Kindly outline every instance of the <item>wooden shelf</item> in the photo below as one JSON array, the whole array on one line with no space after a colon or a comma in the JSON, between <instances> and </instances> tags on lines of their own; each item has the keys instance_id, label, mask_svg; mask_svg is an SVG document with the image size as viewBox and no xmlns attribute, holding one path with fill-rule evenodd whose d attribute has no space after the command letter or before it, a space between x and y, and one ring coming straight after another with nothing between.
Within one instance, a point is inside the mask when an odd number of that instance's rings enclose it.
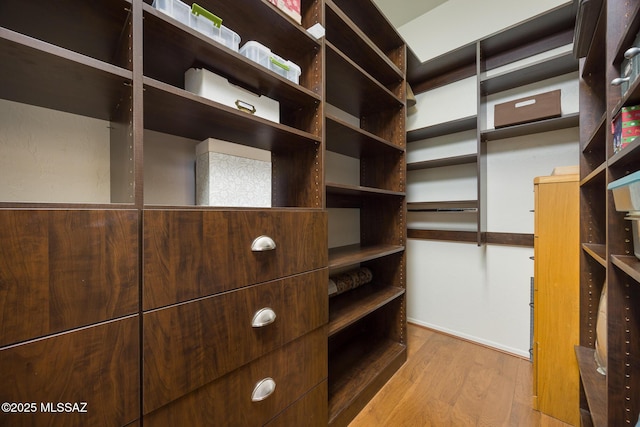
<instances>
[{"instance_id":1,"label":"wooden shelf","mask_svg":"<svg viewBox=\"0 0 640 427\"><path fill-rule=\"evenodd\" d=\"M599 244L583 243L582 246L583 250L588 253L591 257L604 267L606 268L607 264L606 247L604 244Z\"/></svg>"},{"instance_id":2,"label":"wooden shelf","mask_svg":"<svg viewBox=\"0 0 640 427\"><path fill-rule=\"evenodd\" d=\"M381 12L374 3L368 0L326 0L325 3L334 9L339 8L350 20L355 27L366 36L379 51L384 53L398 69L404 72L404 55L405 43L394 27Z\"/></svg>"},{"instance_id":3,"label":"wooden shelf","mask_svg":"<svg viewBox=\"0 0 640 427\"><path fill-rule=\"evenodd\" d=\"M285 108L314 108L321 101L321 96L306 88L288 80L220 44L215 42L193 29L171 19L145 4L144 61L145 76L184 89L184 72L190 68L204 68L228 78L231 82L247 88L254 92L278 100ZM317 52L319 48L318 44L307 37L301 37L302 44L312 52Z\"/></svg>"},{"instance_id":4,"label":"wooden shelf","mask_svg":"<svg viewBox=\"0 0 640 427\"><path fill-rule=\"evenodd\" d=\"M330 0L326 2L326 39L334 45L337 49L345 54L385 86L396 85L403 81L402 72L374 43L370 41L367 35L355 25L351 19L346 15Z\"/></svg>"},{"instance_id":5,"label":"wooden shelf","mask_svg":"<svg viewBox=\"0 0 640 427\"><path fill-rule=\"evenodd\" d=\"M596 145L602 144L603 139L605 135L606 112L601 117L594 129L591 135L588 139L586 143L582 148L582 151L585 152L592 149Z\"/></svg>"},{"instance_id":6,"label":"wooden shelf","mask_svg":"<svg viewBox=\"0 0 640 427\"><path fill-rule=\"evenodd\" d=\"M4 83L0 87L0 98L90 117L106 120L111 120L121 100L131 96L131 88L132 72L87 56L20 34L4 28L0 28L0 77Z\"/></svg>"},{"instance_id":7,"label":"wooden shelf","mask_svg":"<svg viewBox=\"0 0 640 427\"><path fill-rule=\"evenodd\" d=\"M640 283L640 260L634 256L618 255L611 255L611 259L614 264L634 280Z\"/></svg>"},{"instance_id":8,"label":"wooden shelf","mask_svg":"<svg viewBox=\"0 0 640 427\"><path fill-rule=\"evenodd\" d=\"M640 138L637 138L622 150L612 156L608 161L608 166L611 168L622 169L631 168L634 172L639 168L640 156Z\"/></svg>"},{"instance_id":9,"label":"wooden shelf","mask_svg":"<svg viewBox=\"0 0 640 427\"><path fill-rule=\"evenodd\" d=\"M606 376L599 374L596 370L596 365L594 355L595 349L587 348L580 346L576 346L575 349L582 383L585 393L594 427L605 427L608 425L607 420L606 388L607 390Z\"/></svg>"},{"instance_id":10,"label":"wooden shelf","mask_svg":"<svg viewBox=\"0 0 640 427\"><path fill-rule=\"evenodd\" d=\"M394 198L401 201L405 194L404 192L400 192L369 187L347 185L335 183L326 183L327 207L332 208L361 208L364 199Z\"/></svg>"},{"instance_id":11,"label":"wooden shelf","mask_svg":"<svg viewBox=\"0 0 640 427\"><path fill-rule=\"evenodd\" d=\"M326 41L326 59L332 66L327 68L326 79L327 79L326 98L327 102L341 109L354 116L359 117L386 109L400 109L404 103L390 91L379 83L363 69L328 41Z\"/></svg>"},{"instance_id":12,"label":"wooden shelf","mask_svg":"<svg viewBox=\"0 0 640 427\"><path fill-rule=\"evenodd\" d=\"M251 40L255 40L270 48L273 52L290 60L302 67L301 63L313 52L319 50L320 42L312 36L300 25L294 25L290 19L274 5L266 1L244 0L224 1L202 0L197 3L224 19L224 25L238 34L242 37L242 43ZM145 0L144 10L146 19L150 15L163 16L150 6L153 0ZM172 20L171 22L182 28L187 28ZM175 41L178 44L183 40L179 39ZM149 49L145 45L145 51Z\"/></svg>"},{"instance_id":13,"label":"wooden shelf","mask_svg":"<svg viewBox=\"0 0 640 427\"><path fill-rule=\"evenodd\" d=\"M608 163L604 162L585 177L581 180L580 185L583 186L600 185L604 186L605 182L605 173L607 168L607 164Z\"/></svg>"},{"instance_id":14,"label":"wooden shelf","mask_svg":"<svg viewBox=\"0 0 640 427\"><path fill-rule=\"evenodd\" d=\"M450 121L413 130L407 132L407 143L423 140L460 132L476 129L477 123L477 116L474 115Z\"/></svg>"},{"instance_id":15,"label":"wooden shelf","mask_svg":"<svg viewBox=\"0 0 640 427\"><path fill-rule=\"evenodd\" d=\"M127 40L123 35L130 31L131 0L98 0L90 2L50 2L43 0L34 0L27 2L15 0L3 1L0 16L0 26L34 39L46 41L51 44L98 60L131 70L131 63L127 57ZM2 61L3 67L9 63Z\"/></svg>"},{"instance_id":16,"label":"wooden shelf","mask_svg":"<svg viewBox=\"0 0 640 427\"><path fill-rule=\"evenodd\" d=\"M411 229L408 229L408 238L416 239L460 242L477 243L478 239L478 235L477 231L442 230Z\"/></svg>"},{"instance_id":17,"label":"wooden shelf","mask_svg":"<svg viewBox=\"0 0 640 427\"><path fill-rule=\"evenodd\" d=\"M365 156L378 155L385 155L392 154L404 151L404 149L393 144L371 133L356 127L334 116L326 114L326 142L327 150L349 156L355 158L361 158Z\"/></svg>"},{"instance_id":18,"label":"wooden shelf","mask_svg":"<svg viewBox=\"0 0 640 427\"><path fill-rule=\"evenodd\" d=\"M397 342L389 341L371 341L360 337L359 342L354 343L340 353L340 359L330 366L329 373L329 425L342 425L352 418L381 387L406 360L406 346ZM352 410L353 415L349 414Z\"/></svg>"},{"instance_id":19,"label":"wooden shelf","mask_svg":"<svg viewBox=\"0 0 640 427\"><path fill-rule=\"evenodd\" d=\"M497 129L487 130L481 132L481 137L483 141L492 141L539 133L575 127L579 126L579 114L575 113L564 116L558 118L554 118Z\"/></svg>"},{"instance_id":20,"label":"wooden shelf","mask_svg":"<svg viewBox=\"0 0 640 427\"><path fill-rule=\"evenodd\" d=\"M408 211L418 211L441 212L462 211L473 212L477 211L478 205L478 200L453 200L451 201L443 201L421 202L411 202L407 203L407 207Z\"/></svg>"},{"instance_id":21,"label":"wooden shelf","mask_svg":"<svg viewBox=\"0 0 640 427\"><path fill-rule=\"evenodd\" d=\"M333 248L329 249L329 258L328 265L329 269L334 269L349 266L368 261L403 252L406 247L397 245L385 245L387 244L368 246L363 246L357 244Z\"/></svg>"},{"instance_id":22,"label":"wooden shelf","mask_svg":"<svg viewBox=\"0 0 640 427\"><path fill-rule=\"evenodd\" d=\"M581 426L584 427L593 427L593 423L591 418L591 414L586 410L584 409L580 409L580 416Z\"/></svg>"},{"instance_id":23,"label":"wooden shelf","mask_svg":"<svg viewBox=\"0 0 640 427\"><path fill-rule=\"evenodd\" d=\"M418 170L427 169L450 166L457 165L477 163L477 154L473 154L463 155L444 158L423 161L417 162L412 162L407 164L407 170Z\"/></svg>"},{"instance_id":24,"label":"wooden shelf","mask_svg":"<svg viewBox=\"0 0 640 427\"><path fill-rule=\"evenodd\" d=\"M543 59L519 68L507 71L501 73L481 80L480 82L482 94L487 95L504 91L572 72L578 71L578 60L575 59L572 52L565 52L549 58Z\"/></svg>"},{"instance_id":25,"label":"wooden shelf","mask_svg":"<svg viewBox=\"0 0 640 427\"><path fill-rule=\"evenodd\" d=\"M635 17L631 20L630 24L625 27L623 35L620 39L616 51L614 64L621 64L624 58L624 54L626 50L633 46L633 43L640 29L640 3L634 2L636 3L631 3L631 10L627 11L628 15Z\"/></svg>"},{"instance_id":26,"label":"wooden shelf","mask_svg":"<svg viewBox=\"0 0 640 427\"><path fill-rule=\"evenodd\" d=\"M607 24L606 13L601 13L597 20L596 26L592 36L592 41L588 52L584 62L582 73L582 77L586 79L589 75L603 76L604 72L604 64L606 60L605 55L606 48L605 43L606 28Z\"/></svg>"},{"instance_id":27,"label":"wooden shelf","mask_svg":"<svg viewBox=\"0 0 640 427\"><path fill-rule=\"evenodd\" d=\"M415 93L419 93L476 75L476 43L471 43L424 62L420 61L413 51L408 48L408 59L407 80L411 85Z\"/></svg>"},{"instance_id":28,"label":"wooden shelf","mask_svg":"<svg viewBox=\"0 0 640 427\"><path fill-rule=\"evenodd\" d=\"M577 58L586 56L593 41L594 35L602 5L602 0L589 0L579 2L576 21L574 45L573 50Z\"/></svg>"},{"instance_id":29,"label":"wooden shelf","mask_svg":"<svg viewBox=\"0 0 640 427\"><path fill-rule=\"evenodd\" d=\"M277 152L295 148L305 143L312 147L320 142L320 138L305 132L293 128L242 112L164 83L145 78L144 118L145 128L197 140L203 140L210 137L226 140ZM219 126L222 122L226 126Z\"/></svg>"},{"instance_id":30,"label":"wooden shelf","mask_svg":"<svg viewBox=\"0 0 640 427\"><path fill-rule=\"evenodd\" d=\"M405 289L396 287L381 287L371 283L336 296L330 299L329 322L329 337L337 333L397 298L401 296L405 293Z\"/></svg>"}]
</instances>

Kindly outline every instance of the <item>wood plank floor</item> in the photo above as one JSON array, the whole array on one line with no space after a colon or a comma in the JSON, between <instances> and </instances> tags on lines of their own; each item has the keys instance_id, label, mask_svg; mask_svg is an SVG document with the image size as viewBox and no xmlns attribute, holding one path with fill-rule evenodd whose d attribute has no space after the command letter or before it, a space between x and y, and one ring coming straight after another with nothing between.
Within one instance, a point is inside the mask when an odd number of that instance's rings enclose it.
<instances>
[{"instance_id":1,"label":"wood plank floor","mask_svg":"<svg viewBox=\"0 0 640 427\"><path fill-rule=\"evenodd\" d=\"M408 360L403 366L369 403L353 421L349 427L393 426L398 427L500 426L519 427L565 427L569 425L532 409L532 364L527 360L414 325L408 324Z\"/></svg>"}]
</instances>

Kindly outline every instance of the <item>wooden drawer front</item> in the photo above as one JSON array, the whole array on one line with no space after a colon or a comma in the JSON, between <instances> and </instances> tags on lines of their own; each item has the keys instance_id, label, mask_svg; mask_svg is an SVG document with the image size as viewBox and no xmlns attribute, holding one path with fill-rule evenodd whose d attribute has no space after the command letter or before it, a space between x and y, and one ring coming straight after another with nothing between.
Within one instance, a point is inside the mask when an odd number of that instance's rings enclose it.
<instances>
[{"instance_id":1,"label":"wooden drawer front","mask_svg":"<svg viewBox=\"0 0 640 427\"><path fill-rule=\"evenodd\" d=\"M230 373L159 409L148 415L144 415L143 423L145 427L186 425L191 426L259 426L264 424L312 388L327 378L327 350L326 327L316 330ZM251 396L256 384L266 378L271 378L276 382L275 392L260 402L252 402Z\"/></svg>"},{"instance_id":2,"label":"wooden drawer front","mask_svg":"<svg viewBox=\"0 0 640 427\"><path fill-rule=\"evenodd\" d=\"M0 350L0 402L35 403L37 410L34 414L23 414L0 412L0 426L123 426L139 418L139 319L136 315L118 320L6 348ZM50 412L58 407L58 403L72 403L78 403L77 410L86 409L86 412Z\"/></svg>"},{"instance_id":3,"label":"wooden drawer front","mask_svg":"<svg viewBox=\"0 0 640 427\"><path fill-rule=\"evenodd\" d=\"M326 213L321 211L180 211L146 210L144 214L144 259L143 308L147 310L225 291L252 284L327 266ZM252 241L263 234L269 236L277 243L274 250L255 252L251 250Z\"/></svg>"},{"instance_id":4,"label":"wooden drawer front","mask_svg":"<svg viewBox=\"0 0 640 427\"><path fill-rule=\"evenodd\" d=\"M0 346L6 345L138 312L138 212L133 210L0 210Z\"/></svg>"},{"instance_id":5,"label":"wooden drawer front","mask_svg":"<svg viewBox=\"0 0 640 427\"><path fill-rule=\"evenodd\" d=\"M326 427L328 424L328 390L327 381L324 381L315 387L273 420L266 425L266 427L289 427L294 426L317 427Z\"/></svg>"},{"instance_id":6,"label":"wooden drawer front","mask_svg":"<svg viewBox=\"0 0 640 427\"><path fill-rule=\"evenodd\" d=\"M144 366L144 414L151 411L190 392L288 342L327 323L328 319L328 300L326 293L328 274L326 269L316 271L217 295L144 314L143 352ZM252 319L257 311L264 308L271 308L277 317L273 323L257 328L252 327Z\"/></svg>"}]
</instances>

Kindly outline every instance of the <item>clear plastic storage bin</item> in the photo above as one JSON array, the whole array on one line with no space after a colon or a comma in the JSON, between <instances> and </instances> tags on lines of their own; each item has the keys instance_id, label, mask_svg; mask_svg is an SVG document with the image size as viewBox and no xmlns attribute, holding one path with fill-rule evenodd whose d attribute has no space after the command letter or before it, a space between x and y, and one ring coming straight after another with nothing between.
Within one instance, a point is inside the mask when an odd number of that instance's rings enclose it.
<instances>
[{"instance_id":1,"label":"clear plastic storage bin","mask_svg":"<svg viewBox=\"0 0 640 427\"><path fill-rule=\"evenodd\" d=\"M217 42L237 52L239 51L240 37L237 33L222 25L222 19L198 5L194 3L191 10L189 25L193 28Z\"/></svg>"},{"instance_id":2,"label":"clear plastic storage bin","mask_svg":"<svg viewBox=\"0 0 640 427\"><path fill-rule=\"evenodd\" d=\"M613 194L615 206L617 211L638 212L640 211L640 170L624 177L609 183L608 188Z\"/></svg>"},{"instance_id":3,"label":"clear plastic storage bin","mask_svg":"<svg viewBox=\"0 0 640 427\"><path fill-rule=\"evenodd\" d=\"M158 10L168 15L186 25L190 25L191 11L191 6L184 3L179 0L154 0L152 6Z\"/></svg>"},{"instance_id":4,"label":"clear plastic storage bin","mask_svg":"<svg viewBox=\"0 0 640 427\"><path fill-rule=\"evenodd\" d=\"M257 63L298 84L301 71L300 67L294 63L288 60L286 60L275 54L267 47L255 41L249 41L243 45L239 52L240 54Z\"/></svg>"}]
</instances>

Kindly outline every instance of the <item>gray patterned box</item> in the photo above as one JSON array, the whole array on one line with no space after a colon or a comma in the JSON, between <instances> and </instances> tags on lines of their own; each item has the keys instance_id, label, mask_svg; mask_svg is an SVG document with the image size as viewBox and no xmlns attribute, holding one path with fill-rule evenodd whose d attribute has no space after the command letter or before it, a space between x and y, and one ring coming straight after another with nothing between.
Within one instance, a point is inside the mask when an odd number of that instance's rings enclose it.
<instances>
[{"instance_id":1,"label":"gray patterned box","mask_svg":"<svg viewBox=\"0 0 640 427\"><path fill-rule=\"evenodd\" d=\"M271 155L270 151L255 148L220 140L210 138L196 145L196 201L198 205L236 207L271 207Z\"/></svg>"}]
</instances>

